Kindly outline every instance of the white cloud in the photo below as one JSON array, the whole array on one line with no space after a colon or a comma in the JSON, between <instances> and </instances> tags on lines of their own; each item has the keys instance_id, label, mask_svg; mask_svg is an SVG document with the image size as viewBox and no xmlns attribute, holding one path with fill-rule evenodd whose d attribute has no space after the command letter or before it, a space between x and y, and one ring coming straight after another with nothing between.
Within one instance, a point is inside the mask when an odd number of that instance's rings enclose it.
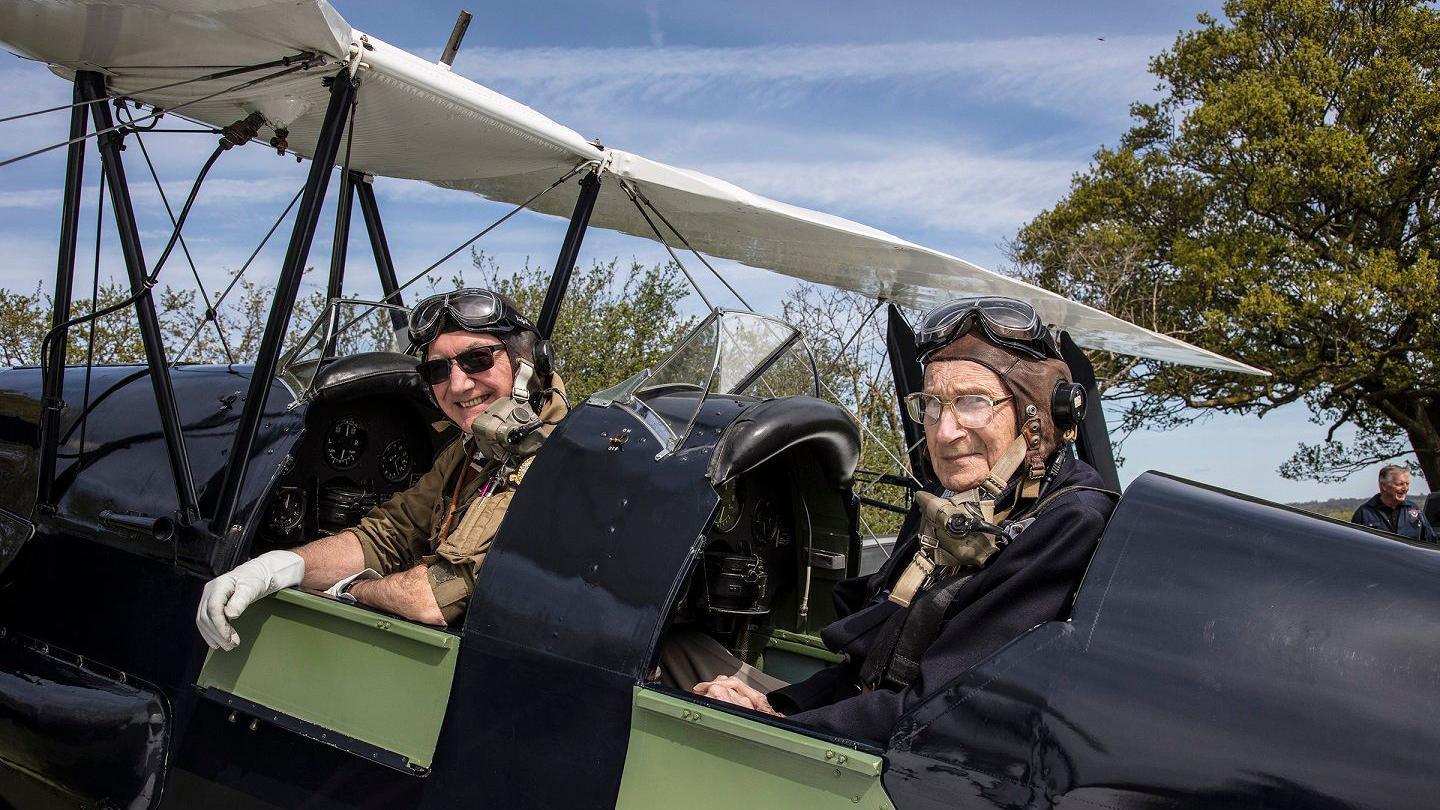
<instances>
[{"instance_id":1,"label":"white cloud","mask_svg":"<svg viewBox=\"0 0 1440 810\"><path fill-rule=\"evenodd\" d=\"M1062 195L1076 166L1070 161L968 151L941 144L908 143L870 158L824 159L809 161L772 160L719 162L703 165L703 170L757 192L789 202L845 215L865 222L894 229L894 220L901 217L909 228L1002 238Z\"/></svg>"},{"instance_id":2,"label":"white cloud","mask_svg":"<svg viewBox=\"0 0 1440 810\"><path fill-rule=\"evenodd\" d=\"M576 48L476 49L462 53L455 68L485 84L504 87L529 103L579 99L592 104L630 100L652 103L673 103L687 99L702 99L718 88L764 104L790 105L808 97L815 87L832 88L860 83L884 84L888 90L907 83L944 83L948 100L972 96L1093 117L1098 105L1122 110L1128 101L1149 95L1154 81L1144 72L1148 57L1169 43L1167 39L1153 36L1115 36L1101 42L1090 36L1046 36L999 40L914 43L771 45L750 47Z\"/></svg>"}]
</instances>

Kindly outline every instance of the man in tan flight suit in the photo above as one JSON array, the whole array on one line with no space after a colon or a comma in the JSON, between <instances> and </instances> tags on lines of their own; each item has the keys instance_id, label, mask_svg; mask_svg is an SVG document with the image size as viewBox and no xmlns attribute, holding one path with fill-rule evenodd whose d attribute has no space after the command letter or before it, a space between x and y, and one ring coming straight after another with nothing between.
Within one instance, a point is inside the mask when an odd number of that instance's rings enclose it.
<instances>
[{"instance_id":1,"label":"man in tan flight suit","mask_svg":"<svg viewBox=\"0 0 1440 810\"><path fill-rule=\"evenodd\" d=\"M465 289L426 298L411 311L410 338L423 360L417 366L442 413L465 434L440 452L431 469L415 485L374 509L353 528L289 550L267 552L208 582L197 612L197 627L211 648L233 649L240 641L231 623L253 601L283 588L298 585L382 609L416 621L439 625L461 621L479 570L514 493L541 442L567 412L562 381L549 370L550 348L508 298L488 290Z\"/></svg>"}]
</instances>

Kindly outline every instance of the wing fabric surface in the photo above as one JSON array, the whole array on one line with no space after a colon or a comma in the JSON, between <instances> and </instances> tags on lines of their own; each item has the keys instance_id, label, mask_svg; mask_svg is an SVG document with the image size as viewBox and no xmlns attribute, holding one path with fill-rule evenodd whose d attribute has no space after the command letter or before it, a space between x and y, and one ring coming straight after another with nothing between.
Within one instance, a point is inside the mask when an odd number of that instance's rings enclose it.
<instances>
[{"instance_id":1,"label":"wing fabric surface","mask_svg":"<svg viewBox=\"0 0 1440 810\"><path fill-rule=\"evenodd\" d=\"M618 149L601 150L576 133L528 107L428 61L352 29L330 5L319 0L226 2L219 0L0 0L0 38L20 54L50 63L62 76L84 68L106 72L113 92L125 94L214 71L219 66L255 64L303 52L325 55L327 65L184 107L182 115L222 127L259 110L274 128L286 128L290 149L309 157L318 136L328 93L321 80L357 58L360 82L350 166L373 175L420 180L518 205L581 162L602 162L611 179L604 184L590 224L651 239L655 236L615 179L631 183L699 250L713 256L905 305L926 307L961 294L1007 295L1031 302L1047 322L1064 329L1082 346L1181 364L1248 373L1265 372L1122 320L1042 289L852 221L769 199L702 173L673 167ZM169 108L241 83L246 77L196 83L143 96L139 100ZM534 210L568 218L578 191L571 183L537 200Z\"/></svg>"}]
</instances>

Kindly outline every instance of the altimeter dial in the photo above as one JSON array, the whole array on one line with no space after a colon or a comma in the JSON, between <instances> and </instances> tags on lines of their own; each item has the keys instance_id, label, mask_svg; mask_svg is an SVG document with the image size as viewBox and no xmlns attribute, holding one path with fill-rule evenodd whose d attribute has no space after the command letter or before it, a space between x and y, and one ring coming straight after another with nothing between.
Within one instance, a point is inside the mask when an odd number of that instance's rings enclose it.
<instances>
[{"instance_id":1,"label":"altimeter dial","mask_svg":"<svg viewBox=\"0 0 1440 810\"><path fill-rule=\"evenodd\" d=\"M366 429L358 420L352 417L345 417L333 423L326 435L324 447L326 461L335 470L347 470L357 465L366 446L368 437Z\"/></svg>"}]
</instances>

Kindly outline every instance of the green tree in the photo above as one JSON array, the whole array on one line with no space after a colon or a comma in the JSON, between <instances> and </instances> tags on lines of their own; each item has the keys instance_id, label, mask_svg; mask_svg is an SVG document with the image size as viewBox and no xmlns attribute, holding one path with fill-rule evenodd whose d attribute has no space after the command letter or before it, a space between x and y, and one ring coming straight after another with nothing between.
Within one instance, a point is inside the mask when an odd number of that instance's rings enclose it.
<instances>
[{"instance_id":1,"label":"green tree","mask_svg":"<svg viewBox=\"0 0 1440 810\"><path fill-rule=\"evenodd\" d=\"M1008 248L1021 276L1062 294L1271 371L1270 378L1215 373L1109 356L1096 357L1109 397L1125 403L1121 430L1188 423L1209 409L1263 414L1288 403L1303 402L1327 432L1322 442L1301 445L1279 472L1292 479L1337 480L1374 462L1410 455L1433 489L1440 484L1440 263L1440 11L1420 0L1228 0L1223 23L1207 15L1150 63L1162 97L1155 103L1131 106L1136 123L1114 148L1101 148L1061 201L1024 227ZM1338 427L1355 425L1359 440L1349 445L1333 440Z\"/></svg>"},{"instance_id":2,"label":"green tree","mask_svg":"<svg viewBox=\"0 0 1440 810\"><path fill-rule=\"evenodd\" d=\"M677 306L690 290L673 263L645 267L633 261L623 270L618 258L577 268L571 279L552 337L559 357L558 370L563 377L572 403L596 391L617 383L646 368L654 367L696 323L695 317L682 317ZM472 250L472 264L483 284L512 298L523 312L537 317L549 285L550 271L528 263L513 273L505 273L491 256ZM463 286L464 278L456 277L455 286Z\"/></svg>"}]
</instances>

